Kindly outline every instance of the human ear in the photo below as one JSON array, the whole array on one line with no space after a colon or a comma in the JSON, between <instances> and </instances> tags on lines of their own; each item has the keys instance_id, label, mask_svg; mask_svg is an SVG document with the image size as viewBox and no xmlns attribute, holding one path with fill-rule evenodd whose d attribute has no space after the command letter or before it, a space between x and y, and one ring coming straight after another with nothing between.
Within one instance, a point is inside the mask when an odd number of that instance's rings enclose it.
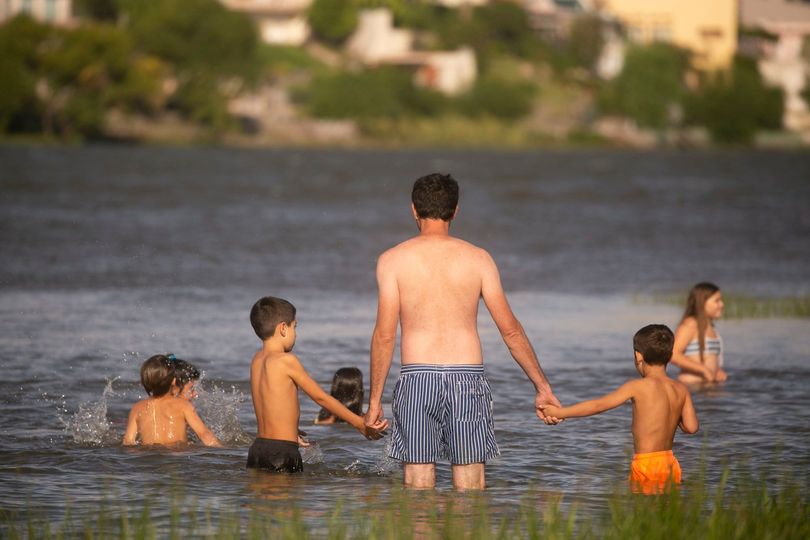
<instances>
[{"instance_id":1,"label":"human ear","mask_svg":"<svg viewBox=\"0 0 810 540\"><path fill-rule=\"evenodd\" d=\"M414 205L412 202L411 207L412 214L414 219L418 221L419 219L419 217Z\"/></svg>"},{"instance_id":2,"label":"human ear","mask_svg":"<svg viewBox=\"0 0 810 540\"><path fill-rule=\"evenodd\" d=\"M285 322L281 322L277 327L277 329L281 337L286 337L286 334L287 326Z\"/></svg>"},{"instance_id":3,"label":"human ear","mask_svg":"<svg viewBox=\"0 0 810 540\"><path fill-rule=\"evenodd\" d=\"M451 220L455 219L459 211L459 206L457 205L451 218Z\"/></svg>"}]
</instances>

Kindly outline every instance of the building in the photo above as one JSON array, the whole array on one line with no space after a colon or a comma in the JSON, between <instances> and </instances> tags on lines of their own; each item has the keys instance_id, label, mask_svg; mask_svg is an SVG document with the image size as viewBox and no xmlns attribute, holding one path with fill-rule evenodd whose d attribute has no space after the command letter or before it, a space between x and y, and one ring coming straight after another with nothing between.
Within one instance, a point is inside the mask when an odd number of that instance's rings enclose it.
<instances>
[{"instance_id":1,"label":"building","mask_svg":"<svg viewBox=\"0 0 810 540\"><path fill-rule=\"evenodd\" d=\"M669 42L693 51L694 67L707 71L724 70L730 66L737 49L738 15L738 0L592 0L593 6L604 13L617 19L622 23L630 41L645 43L657 41Z\"/></svg>"},{"instance_id":2,"label":"building","mask_svg":"<svg viewBox=\"0 0 810 540\"><path fill-rule=\"evenodd\" d=\"M220 0L227 8L247 14L257 23L261 39L266 43L279 45L300 46L309 38L311 30L306 15L308 10L314 0Z\"/></svg>"},{"instance_id":3,"label":"building","mask_svg":"<svg viewBox=\"0 0 810 540\"><path fill-rule=\"evenodd\" d=\"M71 23L73 19L72 0L0 0L0 23L21 13L25 13L40 21L56 25L67 25Z\"/></svg>"},{"instance_id":4,"label":"building","mask_svg":"<svg viewBox=\"0 0 810 540\"><path fill-rule=\"evenodd\" d=\"M804 3L781 0L740 0L740 20L744 27L763 30L774 36L773 40L760 39L755 45L760 73L768 83L781 87L785 94L785 109L783 121L786 128L802 133L805 139L810 141L810 111L802 95L810 77L810 58L806 58L803 54L810 54L803 49L810 38L810 6Z\"/></svg>"},{"instance_id":5,"label":"building","mask_svg":"<svg viewBox=\"0 0 810 540\"><path fill-rule=\"evenodd\" d=\"M463 48L453 51L418 51L413 49L414 38L412 30L394 28L392 12L384 7L361 11L357 28L348 41L346 47L348 54L365 65L376 66L384 64L402 66L415 70L415 83L451 95L460 93L470 88L477 77L477 65L474 52L469 48Z\"/></svg>"}]
</instances>

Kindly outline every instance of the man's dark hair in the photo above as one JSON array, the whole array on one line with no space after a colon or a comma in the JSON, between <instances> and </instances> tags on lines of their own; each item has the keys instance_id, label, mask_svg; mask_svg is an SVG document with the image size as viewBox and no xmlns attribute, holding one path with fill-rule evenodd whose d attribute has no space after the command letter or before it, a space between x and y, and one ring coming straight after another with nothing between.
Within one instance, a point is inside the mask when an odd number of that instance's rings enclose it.
<instances>
[{"instance_id":1,"label":"man's dark hair","mask_svg":"<svg viewBox=\"0 0 810 540\"><path fill-rule=\"evenodd\" d=\"M181 359L174 360L176 382L175 384L181 389L188 383L192 381L199 380L201 375L199 370L192 364Z\"/></svg>"},{"instance_id":2,"label":"man's dark hair","mask_svg":"<svg viewBox=\"0 0 810 540\"><path fill-rule=\"evenodd\" d=\"M141 382L148 394L153 397L160 397L168 393L175 378L175 372L174 363L170 358L165 355L154 355L145 361L140 370Z\"/></svg>"},{"instance_id":3,"label":"man's dark hair","mask_svg":"<svg viewBox=\"0 0 810 540\"><path fill-rule=\"evenodd\" d=\"M296 317L296 309L289 301L279 298L267 296L260 299L254 304L251 310L250 317L251 324L257 336L262 340L272 337L276 327L279 323L284 322L288 324L292 324Z\"/></svg>"},{"instance_id":4,"label":"man's dark hair","mask_svg":"<svg viewBox=\"0 0 810 540\"><path fill-rule=\"evenodd\" d=\"M415 180L412 192L412 200L418 217L422 219L440 219L448 222L452 219L458 204L459 196L459 187L457 181L448 174L433 173Z\"/></svg>"},{"instance_id":5,"label":"man's dark hair","mask_svg":"<svg viewBox=\"0 0 810 540\"><path fill-rule=\"evenodd\" d=\"M634 350L641 354L645 363L652 365L665 365L670 361L673 352L674 338L673 332L666 325L658 324L651 324L642 328L634 335L633 342Z\"/></svg>"}]
</instances>

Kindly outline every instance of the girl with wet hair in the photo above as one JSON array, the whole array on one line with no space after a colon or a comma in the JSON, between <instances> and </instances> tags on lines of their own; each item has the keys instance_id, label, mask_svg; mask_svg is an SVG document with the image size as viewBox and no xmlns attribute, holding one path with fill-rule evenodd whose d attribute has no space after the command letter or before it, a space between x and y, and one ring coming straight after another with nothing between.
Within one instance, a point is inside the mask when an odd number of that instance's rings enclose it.
<instances>
[{"instance_id":1,"label":"girl with wet hair","mask_svg":"<svg viewBox=\"0 0 810 540\"><path fill-rule=\"evenodd\" d=\"M713 283L703 282L697 284L690 290L682 319L675 333L675 342L671 362L682 369L678 379L682 382L689 384L708 382L723 382L728 377L723 369L723 343L713 323L723 315L724 304L720 288Z\"/></svg>"},{"instance_id":2,"label":"girl with wet hair","mask_svg":"<svg viewBox=\"0 0 810 540\"><path fill-rule=\"evenodd\" d=\"M334 375L330 393L332 397L338 400L352 412L360 416L363 416L362 407L364 394L363 385L363 376L361 371L355 367L345 367L337 370ZM315 421L315 424L333 424L341 421L325 409L322 408Z\"/></svg>"}]
</instances>

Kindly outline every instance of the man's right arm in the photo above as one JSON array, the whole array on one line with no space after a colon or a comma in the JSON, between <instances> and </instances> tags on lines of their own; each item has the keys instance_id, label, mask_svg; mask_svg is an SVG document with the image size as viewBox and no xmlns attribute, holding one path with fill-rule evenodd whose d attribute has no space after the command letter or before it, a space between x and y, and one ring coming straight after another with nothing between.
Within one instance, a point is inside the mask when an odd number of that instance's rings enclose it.
<instances>
[{"instance_id":1,"label":"man's right arm","mask_svg":"<svg viewBox=\"0 0 810 540\"><path fill-rule=\"evenodd\" d=\"M488 253L484 252L484 260L482 264L482 297L510 353L526 374L536 389L535 407L537 416L548 424L556 424L558 419L547 417L540 406L547 404L561 406L559 402L552 392L551 387L540 365L536 354L521 324L516 318L509 305L502 287L498 270L494 261Z\"/></svg>"},{"instance_id":2,"label":"man's right arm","mask_svg":"<svg viewBox=\"0 0 810 540\"><path fill-rule=\"evenodd\" d=\"M384 387L390 368L396 341L396 335L399 318L400 304L399 291L390 251L386 252L379 258L376 272L378 287L378 305L376 322L371 342L370 359L370 390L369 405L365 418L366 425L373 425L384 417L381 404Z\"/></svg>"}]
</instances>

